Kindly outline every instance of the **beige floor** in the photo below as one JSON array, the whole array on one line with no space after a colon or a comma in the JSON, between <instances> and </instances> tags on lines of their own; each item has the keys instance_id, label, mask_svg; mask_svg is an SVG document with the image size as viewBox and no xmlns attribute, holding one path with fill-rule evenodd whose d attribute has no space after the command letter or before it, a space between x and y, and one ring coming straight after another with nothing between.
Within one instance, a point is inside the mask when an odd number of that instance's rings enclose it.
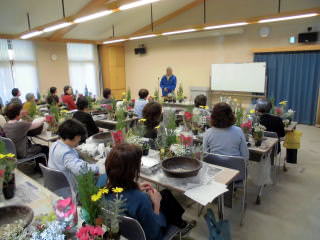
<instances>
[{"instance_id":1,"label":"beige floor","mask_svg":"<svg viewBox=\"0 0 320 240\"><path fill-rule=\"evenodd\" d=\"M279 182L275 185L269 186L265 189L261 205L255 205L257 190L253 184L249 184L248 197L248 206L246 214L244 226L239 227L240 217L240 198L235 201L235 205L233 209L225 208L225 217L230 220L232 236L233 240L310 240L320 240L320 195L319 191L320 185L320 129L310 126L299 125L298 129L303 132L302 147L299 151L298 161L298 165L288 165L288 172L280 172ZM198 208L195 204L186 211L185 217L189 219L194 219L198 221L197 227L190 233L190 237L196 240L208 240L208 234L207 226L202 216L198 218L197 213ZM178 197L186 205L191 202L182 197ZM43 182L37 175L33 175L37 180Z\"/></svg>"},{"instance_id":2,"label":"beige floor","mask_svg":"<svg viewBox=\"0 0 320 240\"><path fill-rule=\"evenodd\" d=\"M232 236L232 240L304 240L320 240L320 134L320 129L310 126L299 125L298 130L303 131L302 146L298 154L298 165L288 165L288 172L281 171L279 181L276 185L269 186L265 190L261 205L255 205L256 189L252 184L249 185L248 204L244 226L239 227L240 199L236 201L236 206L232 209L225 208L226 219L230 219ZM189 218L198 219L199 223L190 235L193 239L200 240L208 240L208 231L205 223L203 217L196 217L197 207L193 205L192 209L188 209L186 216Z\"/></svg>"}]
</instances>

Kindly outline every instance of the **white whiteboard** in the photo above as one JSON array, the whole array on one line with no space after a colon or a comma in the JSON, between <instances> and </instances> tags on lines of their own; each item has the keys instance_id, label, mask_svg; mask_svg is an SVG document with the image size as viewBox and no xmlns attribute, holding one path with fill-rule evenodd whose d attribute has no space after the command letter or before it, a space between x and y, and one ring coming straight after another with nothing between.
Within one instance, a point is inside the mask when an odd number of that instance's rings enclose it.
<instances>
[{"instance_id":1,"label":"white whiteboard","mask_svg":"<svg viewBox=\"0 0 320 240\"><path fill-rule=\"evenodd\" d=\"M216 64L212 64L211 73L211 89L215 91L235 91L240 92L265 93L266 75L266 62L260 62L258 63L238 63Z\"/></svg>"}]
</instances>

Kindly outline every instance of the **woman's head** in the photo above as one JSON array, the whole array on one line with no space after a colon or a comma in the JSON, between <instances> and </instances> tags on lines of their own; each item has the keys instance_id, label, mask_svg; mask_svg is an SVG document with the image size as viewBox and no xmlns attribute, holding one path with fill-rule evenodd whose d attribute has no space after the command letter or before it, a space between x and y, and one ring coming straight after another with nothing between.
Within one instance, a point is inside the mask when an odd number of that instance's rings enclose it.
<instances>
[{"instance_id":1,"label":"woman's head","mask_svg":"<svg viewBox=\"0 0 320 240\"><path fill-rule=\"evenodd\" d=\"M20 114L22 109L22 105L17 103L11 103L6 107L5 112L5 114L8 118L10 120L18 119L20 118Z\"/></svg>"},{"instance_id":2,"label":"woman's head","mask_svg":"<svg viewBox=\"0 0 320 240\"><path fill-rule=\"evenodd\" d=\"M155 102L149 102L151 103L147 103L143 109L143 119L144 117L147 121L145 123L147 127L151 127L152 128L158 125L160 121L162 111L162 107L159 103Z\"/></svg>"},{"instance_id":3,"label":"woman's head","mask_svg":"<svg viewBox=\"0 0 320 240\"><path fill-rule=\"evenodd\" d=\"M203 94L196 96L196 97L194 101L195 107L199 108L201 106L206 106L207 104L207 97L204 95Z\"/></svg>"},{"instance_id":4,"label":"woman's head","mask_svg":"<svg viewBox=\"0 0 320 240\"><path fill-rule=\"evenodd\" d=\"M256 113L257 112L261 114L269 113L270 112L272 108L272 104L269 100L263 99L262 100L261 98L257 100L255 111L256 109Z\"/></svg>"},{"instance_id":5,"label":"woman's head","mask_svg":"<svg viewBox=\"0 0 320 240\"><path fill-rule=\"evenodd\" d=\"M148 94L149 96L149 91L146 89L140 89L138 94L140 99L144 99L147 98Z\"/></svg>"},{"instance_id":6,"label":"woman's head","mask_svg":"<svg viewBox=\"0 0 320 240\"><path fill-rule=\"evenodd\" d=\"M68 85L64 87L64 94L67 95L72 95L72 90L71 86Z\"/></svg>"},{"instance_id":7,"label":"woman's head","mask_svg":"<svg viewBox=\"0 0 320 240\"><path fill-rule=\"evenodd\" d=\"M28 102L34 101L35 99L35 97L33 93L29 93L25 95L27 96L25 97Z\"/></svg>"},{"instance_id":8,"label":"woman's head","mask_svg":"<svg viewBox=\"0 0 320 240\"><path fill-rule=\"evenodd\" d=\"M105 165L106 169L106 173L108 177L108 187L121 187L127 190L130 189L134 189L138 188L137 182L140 174L140 170L142 153L142 149L135 145L123 143L118 145L114 146L108 156Z\"/></svg>"},{"instance_id":9,"label":"woman's head","mask_svg":"<svg viewBox=\"0 0 320 240\"><path fill-rule=\"evenodd\" d=\"M85 139L87 134L86 129L82 123L74 119L68 119L61 124L58 129L58 134L60 138L64 141L68 141L73 147L75 147L79 144L81 140Z\"/></svg>"},{"instance_id":10,"label":"woman's head","mask_svg":"<svg viewBox=\"0 0 320 240\"><path fill-rule=\"evenodd\" d=\"M222 102L214 105L213 110L211 116L211 124L213 127L220 128L227 128L235 124L236 120L233 112L231 108L227 103Z\"/></svg>"},{"instance_id":11,"label":"woman's head","mask_svg":"<svg viewBox=\"0 0 320 240\"><path fill-rule=\"evenodd\" d=\"M52 95L56 95L57 91L57 88L55 87L51 87L49 90L50 94Z\"/></svg>"},{"instance_id":12,"label":"woman's head","mask_svg":"<svg viewBox=\"0 0 320 240\"><path fill-rule=\"evenodd\" d=\"M76 104L78 109L78 110L82 111L88 108L89 104L88 99L84 96L80 96L82 97L79 97Z\"/></svg>"},{"instance_id":13,"label":"woman's head","mask_svg":"<svg viewBox=\"0 0 320 240\"><path fill-rule=\"evenodd\" d=\"M103 91L103 97L106 99L110 98L111 94L111 90L109 88L105 88Z\"/></svg>"}]
</instances>

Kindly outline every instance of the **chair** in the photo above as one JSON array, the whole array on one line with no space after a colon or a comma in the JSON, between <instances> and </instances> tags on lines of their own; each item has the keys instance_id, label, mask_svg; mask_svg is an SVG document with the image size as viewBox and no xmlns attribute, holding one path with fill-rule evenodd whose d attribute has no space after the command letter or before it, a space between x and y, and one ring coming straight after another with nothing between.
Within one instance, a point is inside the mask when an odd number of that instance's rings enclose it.
<instances>
[{"instance_id":1,"label":"chair","mask_svg":"<svg viewBox=\"0 0 320 240\"><path fill-rule=\"evenodd\" d=\"M204 162L232 169L238 170L239 172L238 176L233 180L235 184L235 187L239 188L243 188L242 206L241 213L241 218L240 225L243 225L243 221L246 207L247 189L247 164L245 160L241 157L222 155L210 153L205 153L204 160Z\"/></svg>"},{"instance_id":2,"label":"chair","mask_svg":"<svg viewBox=\"0 0 320 240\"><path fill-rule=\"evenodd\" d=\"M16 149L15 145L12 141L12 140L8 138L0 137L0 141L3 141L5 144L6 152L8 153L12 153L16 155ZM46 163L47 163L47 157L44 153L40 153L29 157L17 159L17 163L18 165L23 163L28 162L33 160L34 161L38 158L44 158Z\"/></svg>"},{"instance_id":3,"label":"chair","mask_svg":"<svg viewBox=\"0 0 320 240\"><path fill-rule=\"evenodd\" d=\"M44 179L44 186L59 196L64 197L62 198L72 197L72 199L75 199L75 195L72 190L69 182L64 173L60 171L52 169L49 168L40 163L40 167L43 173Z\"/></svg>"},{"instance_id":4,"label":"chair","mask_svg":"<svg viewBox=\"0 0 320 240\"><path fill-rule=\"evenodd\" d=\"M126 239L131 240L146 240L146 237L143 229L139 222L135 219L126 216L122 216L121 218L120 225L120 231L121 233ZM163 240L169 240L173 239L176 235L180 233L181 229L172 225L168 227L164 237L163 236ZM180 238L181 240L181 236L180 234Z\"/></svg>"},{"instance_id":5,"label":"chair","mask_svg":"<svg viewBox=\"0 0 320 240\"><path fill-rule=\"evenodd\" d=\"M280 169L281 163L281 150L279 154L278 153L279 148L278 146L280 145L276 144L274 147L273 152L271 161L272 160L273 162L275 158L278 158L278 166ZM276 132L264 131L264 136L267 137L279 139L279 141L281 140L278 138L278 134ZM275 161L274 165L276 169L275 170L275 178L277 181L277 164Z\"/></svg>"}]
</instances>

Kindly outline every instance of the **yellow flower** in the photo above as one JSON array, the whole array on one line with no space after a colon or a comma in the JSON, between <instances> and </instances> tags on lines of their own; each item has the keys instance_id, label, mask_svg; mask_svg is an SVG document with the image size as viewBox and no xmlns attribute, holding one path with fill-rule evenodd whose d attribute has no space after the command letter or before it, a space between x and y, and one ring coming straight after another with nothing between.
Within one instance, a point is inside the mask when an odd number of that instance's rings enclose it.
<instances>
[{"instance_id":1,"label":"yellow flower","mask_svg":"<svg viewBox=\"0 0 320 240\"><path fill-rule=\"evenodd\" d=\"M282 101L278 104L282 105L286 105L288 101Z\"/></svg>"},{"instance_id":2,"label":"yellow flower","mask_svg":"<svg viewBox=\"0 0 320 240\"><path fill-rule=\"evenodd\" d=\"M123 192L123 188L117 187L116 188L112 188L113 193L122 193Z\"/></svg>"},{"instance_id":3,"label":"yellow flower","mask_svg":"<svg viewBox=\"0 0 320 240\"><path fill-rule=\"evenodd\" d=\"M122 95L125 96L126 94L126 92L122 92Z\"/></svg>"},{"instance_id":4,"label":"yellow flower","mask_svg":"<svg viewBox=\"0 0 320 240\"><path fill-rule=\"evenodd\" d=\"M13 158L15 157L15 154L9 153L6 155L6 157Z\"/></svg>"},{"instance_id":5,"label":"yellow flower","mask_svg":"<svg viewBox=\"0 0 320 240\"><path fill-rule=\"evenodd\" d=\"M4 154L0 154L0 159L6 158L5 157L5 155Z\"/></svg>"},{"instance_id":6,"label":"yellow flower","mask_svg":"<svg viewBox=\"0 0 320 240\"><path fill-rule=\"evenodd\" d=\"M109 192L110 191L106 188L103 188L99 190L98 195L99 193L102 194L108 194Z\"/></svg>"},{"instance_id":7,"label":"yellow flower","mask_svg":"<svg viewBox=\"0 0 320 240\"><path fill-rule=\"evenodd\" d=\"M165 153L165 149L163 148L161 148L160 151L161 154L164 154Z\"/></svg>"},{"instance_id":8,"label":"yellow flower","mask_svg":"<svg viewBox=\"0 0 320 240\"><path fill-rule=\"evenodd\" d=\"M102 195L98 193L93 195L92 194L91 199L94 203L95 202L101 199Z\"/></svg>"},{"instance_id":9,"label":"yellow flower","mask_svg":"<svg viewBox=\"0 0 320 240\"><path fill-rule=\"evenodd\" d=\"M254 108L253 110L252 108L250 111L250 114L254 114L255 112Z\"/></svg>"},{"instance_id":10,"label":"yellow flower","mask_svg":"<svg viewBox=\"0 0 320 240\"><path fill-rule=\"evenodd\" d=\"M69 111L67 110L62 110L59 112L64 113L69 113Z\"/></svg>"},{"instance_id":11,"label":"yellow flower","mask_svg":"<svg viewBox=\"0 0 320 240\"><path fill-rule=\"evenodd\" d=\"M144 118L142 118L138 120L140 121L138 122L144 122L148 121Z\"/></svg>"},{"instance_id":12,"label":"yellow flower","mask_svg":"<svg viewBox=\"0 0 320 240\"><path fill-rule=\"evenodd\" d=\"M160 127L160 125L159 125L155 127L155 129L159 129Z\"/></svg>"}]
</instances>

